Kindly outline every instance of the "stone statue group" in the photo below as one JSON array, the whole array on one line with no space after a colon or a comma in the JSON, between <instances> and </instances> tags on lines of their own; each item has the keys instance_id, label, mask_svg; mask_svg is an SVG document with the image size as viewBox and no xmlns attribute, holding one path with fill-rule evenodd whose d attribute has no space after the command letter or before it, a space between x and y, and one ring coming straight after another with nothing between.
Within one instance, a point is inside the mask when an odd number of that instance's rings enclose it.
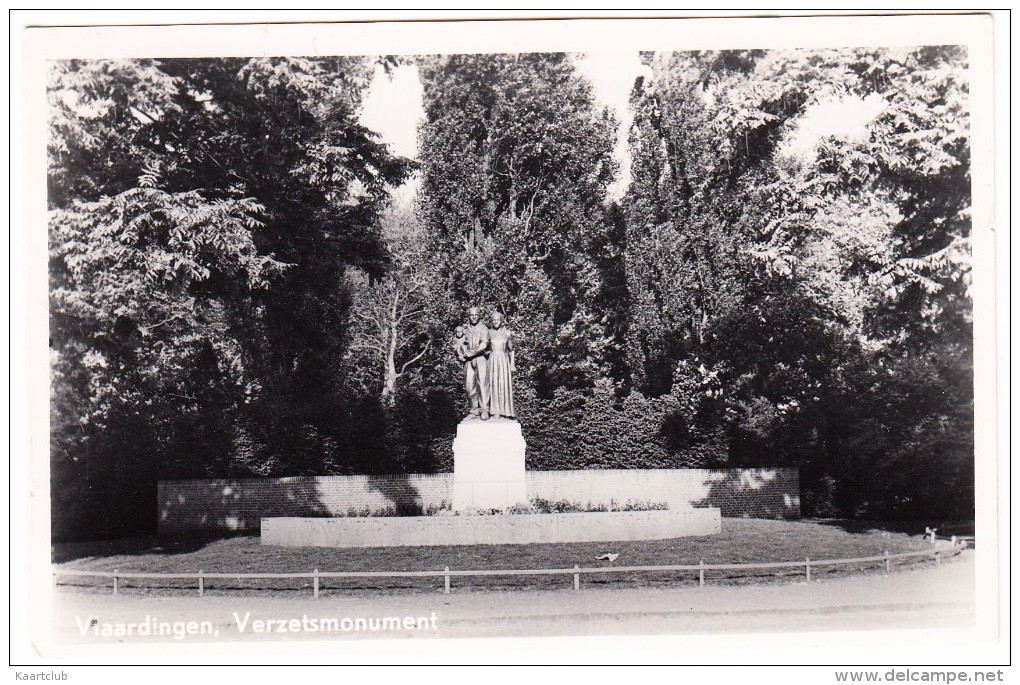
<instances>
[{"instance_id":1,"label":"stone statue group","mask_svg":"<svg viewBox=\"0 0 1020 685\"><path fill-rule=\"evenodd\" d=\"M456 326L454 348L457 358L464 366L465 389L469 400L470 416L477 416L484 421L492 417L503 417L511 419L515 417L512 386L512 375L515 371L514 350L510 331L504 327L503 314L494 311L489 318L489 326L484 322L480 308L473 307L468 310L468 324Z\"/></svg>"}]
</instances>

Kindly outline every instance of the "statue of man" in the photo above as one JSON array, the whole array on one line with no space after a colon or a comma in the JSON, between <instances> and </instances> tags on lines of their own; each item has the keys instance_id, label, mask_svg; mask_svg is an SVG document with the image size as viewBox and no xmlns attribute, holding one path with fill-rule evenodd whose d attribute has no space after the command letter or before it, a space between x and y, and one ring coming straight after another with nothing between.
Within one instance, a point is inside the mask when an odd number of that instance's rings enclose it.
<instances>
[{"instance_id":1,"label":"statue of man","mask_svg":"<svg viewBox=\"0 0 1020 685\"><path fill-rule=\"evenodd\" d=\"M464 346L465 368L465 387L469 400L470 414L478 416L483 420L487 420L489 416L489 384L487 362L489 347L489 329L481 318L481 310L476 307L471 307L468 312L469 325L464 327L466 342Z\"/></svg>"}]
</instances>

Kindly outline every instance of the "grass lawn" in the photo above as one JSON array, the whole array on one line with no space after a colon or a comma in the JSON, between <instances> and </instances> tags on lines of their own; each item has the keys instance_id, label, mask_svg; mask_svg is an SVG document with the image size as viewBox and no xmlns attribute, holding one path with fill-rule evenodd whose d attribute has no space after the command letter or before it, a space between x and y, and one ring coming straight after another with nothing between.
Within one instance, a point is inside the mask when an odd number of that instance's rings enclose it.
<instances>
[{"instance_id":1,"label":"grass lawn","mask_svg":"<svg viewBox=\"0 0 1020 685\"><path fill-rule=\"evenodd\" d=\"M54 546L54 562L61 568L155 572L255 572L428 570L553 568L679 564L716 563L816 560L864 556L920 550L928 547L920 536L857 525L849 527L826 521L788 521L724 518L720 535L651 541L514 545L486 545L433 547L325 548L262 546L258 536L240 536L211 540L182 539L160 540L154 539ZM442 578L382 578L378 579L331 579L323 583L324 592L397 592L405 590L440 590ZM513 589L570 587L572 576L511 576L501 577L454 578L457 591L480 589ZM634 587L697 582L696 575L672 573L619 573L583 577L584 586ZM284 594L307 593L311 581L220 579L205 582L208 593L244 593L256 589ZM706 572L706 582L760 582L784 577L803 578L803 571L777 570ZM157 580L121 580L122 591L140 593L177 593L186 588L194 592L195 581ZM879 564L820 568L812 572L822 578L826 575L881 571ZM84 588L109 587L109 580L65 577L60 584ZM595 559L608 551L620 554L615 563Z\"/></svg>"}]
</instances>

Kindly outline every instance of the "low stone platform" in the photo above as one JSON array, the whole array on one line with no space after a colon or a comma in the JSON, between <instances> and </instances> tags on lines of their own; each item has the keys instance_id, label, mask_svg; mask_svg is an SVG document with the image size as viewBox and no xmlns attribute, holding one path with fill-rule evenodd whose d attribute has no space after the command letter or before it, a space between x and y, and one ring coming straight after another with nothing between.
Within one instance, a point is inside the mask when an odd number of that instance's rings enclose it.
<instances>
[{"instance_id":1,"label":"low stone platform","mask_svg":"<svg viewBox=\"0 0 1020 685\"><path fill-rule=\"evenodd\" d=\"M261 519L261 541L263 545L337 547L425 546L497 544L562 543L568 542L653 540L718 534L721 529L720 509L714 508L686 508L678 510L572 513L402 517L269 517Z\"/></svg>"}]
</instances>

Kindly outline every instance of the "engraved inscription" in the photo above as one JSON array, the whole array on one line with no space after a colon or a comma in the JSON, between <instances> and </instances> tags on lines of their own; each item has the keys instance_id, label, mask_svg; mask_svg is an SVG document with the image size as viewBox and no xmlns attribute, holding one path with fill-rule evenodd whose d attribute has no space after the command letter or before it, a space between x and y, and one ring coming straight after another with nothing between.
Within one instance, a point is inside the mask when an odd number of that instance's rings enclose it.
<instances>
[{"instance_id":1,"label":"engraved inscription","mask_svg":"<svg viewBox=\"0 0 1020 685\"><path fill-rule=\"evenodd\" d=\"M265 518L262 524L262 539L264 544L295 546L319 546L340 547L450 545L467 544L526 544L540 542L599 541L616 541L671 538L719 533L721 516L717 508L667 511L513 515L489 515L448 517L358 518Z\"/></svg>"}]
</instances>

